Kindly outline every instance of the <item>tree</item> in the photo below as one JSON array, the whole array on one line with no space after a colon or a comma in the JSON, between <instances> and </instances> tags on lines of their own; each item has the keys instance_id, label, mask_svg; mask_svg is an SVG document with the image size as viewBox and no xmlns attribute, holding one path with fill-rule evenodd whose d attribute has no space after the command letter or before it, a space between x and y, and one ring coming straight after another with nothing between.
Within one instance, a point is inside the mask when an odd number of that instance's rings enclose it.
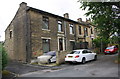
<instances>
[{"instance_id":1,"label":"tree","mask_svg":"<svg viewBox=\"0 0 120 79\"><path fill-rule=\"evenodd\" d=\"M93 20L93 25L94 23L97 27L97 29L99 33L98 35L101 37L108 39L113 33L114 35L114 32L116 32L120 33L120 2L81 2L82 6L80 8L84 9L83 10L87 9L89 11L84 15L88 16L91 15L91 19Z\"/></svg>"},{"instance_id":2,"label":"tree","mask_svg":"<svg viewBox=\"0 0 120 79\"><path fill-rule=\"evenodd\" d=\"M108 40L110 39L98 38L100 37L97 38L92 41L95 47L93 48L97 48L99 52L103 52L103 51L107 46L110 41Z\"/></svg>"}]
</instances>

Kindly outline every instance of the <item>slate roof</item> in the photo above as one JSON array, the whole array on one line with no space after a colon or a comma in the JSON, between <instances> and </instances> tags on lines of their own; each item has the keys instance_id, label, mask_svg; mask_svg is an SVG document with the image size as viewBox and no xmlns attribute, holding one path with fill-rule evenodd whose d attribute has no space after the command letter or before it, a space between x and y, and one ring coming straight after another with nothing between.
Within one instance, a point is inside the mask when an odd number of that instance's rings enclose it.
<instances>
[{"instance_id":1,"label":"slate roof","mask_svg":"<svg viewBox=\"0 0 120 79\"><path fill-rule=\"evenodd\" d=\"M78 24L84 25L90 27L89 25L91 24L87 22L83 22L81 23L67 18L64 18L64 17L51 13L41 10L35 8L27 6L28 7L27 10L27 11L32 10L30 11L35 11L35 12L43 14L52 16L53 17L62 19L68 21Z\"/></svg>"}]
</instances>

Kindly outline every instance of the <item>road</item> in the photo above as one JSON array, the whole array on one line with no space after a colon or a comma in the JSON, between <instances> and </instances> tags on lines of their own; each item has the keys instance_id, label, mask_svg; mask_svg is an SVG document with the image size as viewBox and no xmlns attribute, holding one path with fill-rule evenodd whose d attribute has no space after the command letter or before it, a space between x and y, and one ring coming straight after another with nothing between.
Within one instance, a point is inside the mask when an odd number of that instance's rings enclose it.
<instances>
[{"instance_id":1,"label":"road","mask_svg":"<svg viewBox=\"0 0 120 79\"><path fill-rule=\"evenodd\" d=\"M92 61L88 62L85 64L65 64L63 68L53 69L48 69L34 72L30 73L28 73L20 75L20 77L118 77L118 64L114 63L115 60L117 56L117 54L113 55L102 55L98 56L98 60L96 61Z\"/></svg>"}]
</instances>

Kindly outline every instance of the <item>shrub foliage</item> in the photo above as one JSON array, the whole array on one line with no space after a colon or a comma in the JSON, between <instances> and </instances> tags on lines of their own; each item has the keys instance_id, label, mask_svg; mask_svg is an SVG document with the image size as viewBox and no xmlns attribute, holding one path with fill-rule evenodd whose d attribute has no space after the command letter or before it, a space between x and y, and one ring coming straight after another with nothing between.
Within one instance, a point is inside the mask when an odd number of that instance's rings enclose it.
<instances>
[{"instance_id":1,"label":"shrub foliage","mask_svg":"<svg viewBox=\"0 0 120 79\"><path fill-rule=\"evenodd\" d=\"M0 45L0 54L2 54L1 58L2 60L2 70L5 70L3 69L7 66L8 60L7 53L6 53L5 49L1 43Z\"/></svg>"}]
</instances>

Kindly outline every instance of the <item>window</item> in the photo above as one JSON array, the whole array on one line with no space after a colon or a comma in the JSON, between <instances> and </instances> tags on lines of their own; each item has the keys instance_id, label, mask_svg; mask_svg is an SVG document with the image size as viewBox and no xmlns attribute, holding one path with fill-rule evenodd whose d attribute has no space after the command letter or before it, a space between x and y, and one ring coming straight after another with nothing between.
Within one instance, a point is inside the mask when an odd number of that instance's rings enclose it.
<instances>
[{"instance_id":1,"label":"window","mask_svg":"<svg viewBox=\"0 0 120 79\"><path fill-rule=\"evenodd\" d=\"M58 31L61 32L62 32L62 21L58 21Z\"/></svg>"},{"instance_id":2,"label":"window","mask_svg":"<svg viewBox=\"0 0 120 79\"><path fill-rule=\"evenodd\" d=\"M87 50L83 50L82 53L85 54L89 52Z\"/></svg>"},{"instance_id":3,"label":"window","mask_svg":"<svg viewBox=\"0 0 120 79\"><path fill-rule=\"evenodd\" d=\"M74 24L69 24L70 30L70 34L74 34L73 25Z\"/></svg>"},{"instance_id":4,"label":"window","mask_svg":"<svg viewBox=\"0 0 120 79\"><path fill-rule=\"evenodd\" d=\"M79 26L79 35L83 34L81 32L81 26Z\"/></svg>"},{"instance_id":5,"label":"window","mask_svg":"<svg viewBox=\"0 0 120 79\"><path fill-rule=\"evenodd\" d=\"M43 39L43 43L49 43L49 39Z\"/></svg>"},{"instance_id":6,"label":"window","mask_svg":"<svg viewBox=\"0 0 120 79\"><path fill-rule=\"evenodd\" d=\"M42 29L49 29L49 21L48 17L44 17L43 15L43 24Z\"/></svg>"},{"instance_id":7,"label":"window","mask_svg":"<svg viewBox=\"0 0 120 79\"><path fill-rule=\"evenodd\" d=\"M86 28L84 28L84 35L87 36L88 36L88 29Z\"/></svg>"},{"instance_id":8,"label":"window","mask_svg":"<svg viewBox=\"0 0 120 79\"><path fill-rule=\"evenodd\" d=\"M91 34L93 34L93 30L91 26L90 30L91 28Z\"/></svg>"},{"instance_id":9,"label":"window","mask_svg":"<svg viewBox=\"0 0 120 79\"><path fill-rule=\"evenodd\" d=\"M81 52L79 51L73 51L69 54L79 54Z\"/></svg>"},{"instance_id":10,"label":"window","mask_svg":"<svg viewBox=\"0 0 120 79\"><path fill-rule=\"evenodd\" d=\"M88 51L87 49L88 53L92 53L89 49Z\"/></svg>"},{"instance_id":11,"label":"window","mask_svg":"<svg viewBox=\"0 0 120 79\"><path fill-rule=\"evenodd\" d=\"M48 39L42 39L42 42L43 52L46 53L49 51L50 51L50 40Z\"/></svg>"},{"instance_id":12,"label":"window","mask_svg":"<svg viewBox=\"0 0 120 79\"><path fill-rule=\"evenodd\" d=\"M12 38L12 31L10 31L10 38Z\"/></svg>"}]
</instances>

